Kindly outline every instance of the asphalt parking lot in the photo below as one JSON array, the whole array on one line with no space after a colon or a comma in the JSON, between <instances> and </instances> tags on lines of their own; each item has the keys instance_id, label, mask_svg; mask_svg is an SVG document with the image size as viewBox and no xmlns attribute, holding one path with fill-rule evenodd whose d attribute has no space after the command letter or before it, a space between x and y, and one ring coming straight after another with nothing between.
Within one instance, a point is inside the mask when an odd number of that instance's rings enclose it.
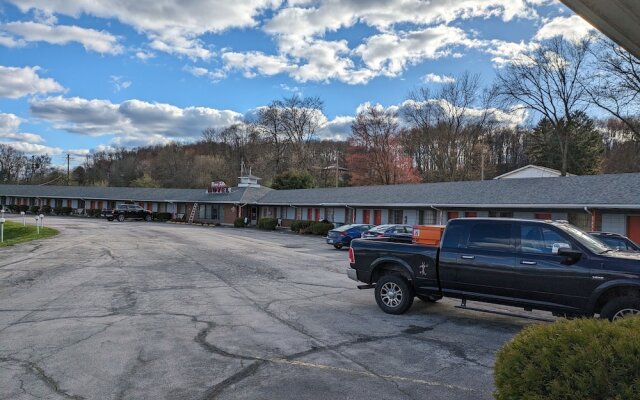
<instances>
[{"instance_id":1,"label":"asphalt parking lot","mask_svg":"<svg viewBox=\"0 0 640 400\"><path fill-rule=\"evenodd\" d=\"M216 228L158 223L130 222L121 223L77 218L46 218L46 224L62 231L55 238L0 250L0 398L17 399L421 399L492 399L493 386L492 368L496 351L531 320L455 309L457 302L446 300L432 305L417 300L408 314L391 317L378 309L371 290L358 290L345 274L347 252L333 249L322 238L248 229Z\"/></svg>"}]
</instances>

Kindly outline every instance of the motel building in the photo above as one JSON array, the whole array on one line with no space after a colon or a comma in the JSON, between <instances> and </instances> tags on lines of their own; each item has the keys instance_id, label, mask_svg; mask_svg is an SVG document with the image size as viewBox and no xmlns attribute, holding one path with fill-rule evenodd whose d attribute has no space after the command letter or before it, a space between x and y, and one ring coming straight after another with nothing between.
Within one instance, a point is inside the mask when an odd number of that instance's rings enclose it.
<instances>
[{"instance_id":1,"label":"motel building","mask_svg":"<svg viewBox=\"0 0 640 400\"><path fill-rule=\"evenodd\" d=\"M67 207L74 210L76 214L86 214L88 210L112 208L119 204L137 204L153 212L171 213L175 219L187 219L193 207L197 207L195 222L229 224L241 216L255 225L260 218L278 218L286 228L294 220L319 221L324 219L338 224L353 223L382 224L445 224L448 220L461 217L502 217L565 220L586 231L602 231L622 234L640 243L640 173L561 177L557 171L537 166L527 166L487 181L475 181L290 190L275 190L261 186L257 177L250 175L241 177L237 187L228 187L220 182L215 182L205 189L180 189L101 187L10 185L0 185L0 203L6 206L13 205Z\"/></svg>"}]
</instances>

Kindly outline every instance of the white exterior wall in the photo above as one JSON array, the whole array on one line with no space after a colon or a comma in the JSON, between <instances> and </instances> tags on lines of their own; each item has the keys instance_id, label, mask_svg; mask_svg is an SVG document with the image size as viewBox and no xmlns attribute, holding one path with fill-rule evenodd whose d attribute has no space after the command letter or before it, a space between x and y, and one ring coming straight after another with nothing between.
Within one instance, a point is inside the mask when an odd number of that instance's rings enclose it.
<instances>
[{"instance_id":1,"label":"white exterior wall","mask_svg":"<svg viewBox=\"0 0 640 400\"><path fill-rule=\"evenodd\" d=\"M621 234L627 236L627 216L624 214L602 214L602 231L605 232L616 233Z\"/></svg>"},{"instance_id":2,"label":"white exterior wall","mask_svg":"<svg viewBox=\"0 0 640 400\"><path fill-rule=\"evenodd\" d=\"M477 214L477 216L481 218L485 218L489 217L489 212L487 211L478 211Z\"/></svg>"},{"instance_id":3,"label":"white exterior wall","mask_svg":"<svg viewBox=\"0 0 640 400\"><path fill-rule=\"evenodd\" d=\"M334 220L336 220L331 222L343 223L347 222L345 220L346 215L345 210L344 208L334 208Z\"/></svg>"},{"instance_id":4,"label":"white exterior wall","mask_svg":"<svg viewBox=\"0 0 640 400\"><path fill-rule=\"evenodd\" d=\"M418 220L419 214L417 210L404 210L404 219L406 224L411 225L417 225L419 221Z\"/></svg>"},{"instance_id":5,"label":"white exterior wall","mask_svg":"<svg viewBox=\"0 0 640 400\"><path fill-rule=\"evenodd\" d=\"M381 224L388 224L389 222L389 213L390 209L381 209L381 214L382 212L381 219ZM372 221L371 222L372 224L375 223L373 219L374 219L374 212L372 209L371 214Z\"/></svg>"}]
</instances>

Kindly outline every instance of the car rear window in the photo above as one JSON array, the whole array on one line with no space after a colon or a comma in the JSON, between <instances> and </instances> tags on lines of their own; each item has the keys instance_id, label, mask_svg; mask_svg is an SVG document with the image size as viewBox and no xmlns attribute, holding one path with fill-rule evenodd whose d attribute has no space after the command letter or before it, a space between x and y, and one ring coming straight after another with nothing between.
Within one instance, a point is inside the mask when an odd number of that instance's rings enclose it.
<instances>
[{"instance_id":1,"label":"car rear window","mask_svg":"<svg viewBox=\"0 0 640 400\"><path fill-rule=\"evenodd\" d=\"M355 226L350 224L348 225L343 225L337 228L333 229L333 231L342 232L346 231L354 227Z\"/></svg>"}]
</instances>

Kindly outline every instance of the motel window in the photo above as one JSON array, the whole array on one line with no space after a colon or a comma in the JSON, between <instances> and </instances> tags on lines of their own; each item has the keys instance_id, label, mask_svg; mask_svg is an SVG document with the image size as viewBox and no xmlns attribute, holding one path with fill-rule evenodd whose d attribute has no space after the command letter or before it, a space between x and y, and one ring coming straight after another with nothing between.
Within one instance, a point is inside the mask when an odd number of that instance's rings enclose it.
<instances>
[{"instance_id":1,"label":"motel window","mask_svg":"<svg viewBox=\"0 0 640 400\"><path fill-rule=\"evenodd\" d=\"M397 209L395 209L390 211L390 223L397 224L402 224L404 223L403 218L403 210Z\"/></svg>"}]
</instances>

